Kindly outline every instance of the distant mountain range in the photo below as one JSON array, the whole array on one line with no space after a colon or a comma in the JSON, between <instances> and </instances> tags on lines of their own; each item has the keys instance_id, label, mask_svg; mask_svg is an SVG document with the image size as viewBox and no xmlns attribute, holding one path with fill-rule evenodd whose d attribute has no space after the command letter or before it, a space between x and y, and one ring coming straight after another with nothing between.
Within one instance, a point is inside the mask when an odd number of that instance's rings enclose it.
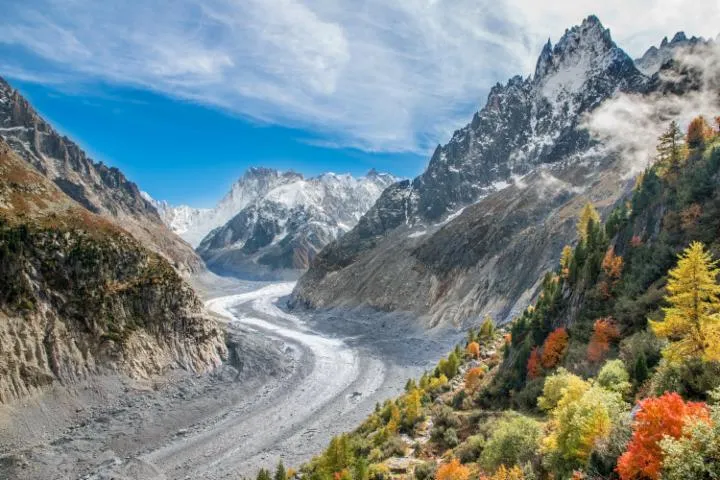
<instances>
[{"instance_id":1,"label":"distant mountain range","mask_svg":"<svg viewBox=\"0 0 720 480\"><path fill-rule=\"evenodd\" d=\"M145 196L156 207L164 221L179 235L195 246L210 268L220 272L255 278L275 278L285 275L296 276L298 270L306 269L316 254L328 243L350 230L377 199L385 188L397 181L392 175L379 173L373 170L363 177L328 173L309 179L295 172L285 172L264 168L250 168L233 186L214 209L196 209L186 206L173 207Z\"/></svg>"},{"instance_id":2,"label":"distant mountain range","mask_svg":"<svg viewBox=\"0 0 720 480\"><path fill-rule=\"evenodd\" d=\"M426 171L412 181L401 181L389 187L353 230L323 249L296 287L291 304L320 308L365 305L383 309L415 312L430 325L443 322L462 323L489 313L499 321L508 320L525 308L537 294L542 273L553 267L564 245L575 241L574 225L578 211L589 200L605 213L632 187L628 167L620 153L604 147L586 128L587 116L617 94L649 95L667 88L675 96L698 86L696 82L677 83L670 88L665 83L692 73L675 71L674 52L713 42L688 38L681 32L635 61L613 42L610 31L593 15L568 30L554 46L548 41L539 56L534 74L526 78L518 76L491 89L484 107L444 145L436 148Z\"/></svg>"}]
</instances>

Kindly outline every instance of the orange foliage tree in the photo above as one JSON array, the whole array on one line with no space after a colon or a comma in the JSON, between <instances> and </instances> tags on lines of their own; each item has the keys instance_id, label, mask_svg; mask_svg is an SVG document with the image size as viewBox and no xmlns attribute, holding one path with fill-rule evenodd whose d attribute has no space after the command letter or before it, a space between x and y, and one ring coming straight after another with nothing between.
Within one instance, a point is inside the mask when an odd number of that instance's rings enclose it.
<instances>
[{"instance_id":1,"label":"orange foliage tree","mask_svg":"<svg viewBox=\"0 0 720 480\"><path fill-rule=\"evenodd\" d=\"M698 116L691 121L688 127L686 142L689 148L696 148L702 146L705 142L712 134L712 130L703 116Z\"/></svg>"},{"instance_id":2,"label":"orange foliage tree","mask_svg":"<svg viewBox=\"0 0 720 480\"><path fill-rule=\"evenodd\" d=\"M634 421L632 438L625 453L618 460L617 470L622 480L648 479L653 480L660 478L663 458L663 453L659 442L666 436L678 439L683 433L683 428L688 421L701 420L710 421L708 407L705 403L685 402L676 392L666 393L660 397L651 397L639 402L639 410Z\"/></svg>"},{"instance_id":3,"label":"orange foliage tree","mask_svg":"<svg viewBox=\"0 0 720 480\"><path fill-rule=\"evenodd\" d=\"M478 343L476 342L471 342L467 347L467 353L469 357L476 359L478 359L480 355L480 347Z\"/></svg>"},{"instance_id":4,"label":"orange foliage tree","mask_svg":"<svg viewBox=\"0 0 720 480\"><path fill-rule=\"evenodd\" d=\"M437 469L436 476L436 480L468 480L470 476L470 470L459 462L458 459L454 459L450 462L442 465Z\"/></svg>"},{"instance_id":5,"label":"orange foliage tree","mask_svg":"<svg viewBox=\"0 0 720 480\"><path fill-rule=\"evenodd\" d=\"M480 382L485 374L485 370L481 367L475 367L468 370L465 376L465 383L466 387L469 391L474 393L480 387Z\"/></svg>"},{"instance_id":6,"label":"orange foliage tree","mask_svg":"<svg viewBox=\"0 0 720 480\"><path fill-rule=\"evenodd\" d=\"M620 333L612 317L597 319L594 324L593 333L587 351L587 356L590 361L595 362L600 361L609 350L611 342L619 338Z\"/></svg>"},{"instance_id":7,"label":"orange foliage tree","mask_svg":"<svg viewBox=\"0 0 720 480\"><path fill-rule=\"evenodd\" d=\"M614 247L612 245L607 251L603 259L602 264L602 268L608 277L614 280L618 280L622 274L623 264L623 257L615 255Z\"/></svg>"},{"instance_id":8,"label":"orange foliage tree","mask_svg":"<svg viewBox=\"0 0 720 480\"><path fill-rule=\"evenodd\" d=\"M538 347L535 347L531 352L527 364L527 376L530 381L541 376L542 374L541 356Z\"/></svg>"},{"instance_id":9,"label":"orange foliage tree","mask_svg":"<svg viewBox=\"0 0 720 480\"><path fill-rule=\"evenodd\" d=\"M567 349L569 336L565 328L560 327L549 334L543 345L541 361L543 367L547 369L554 368L560 361L564 355Z\"/></svg>"}]
</instances>

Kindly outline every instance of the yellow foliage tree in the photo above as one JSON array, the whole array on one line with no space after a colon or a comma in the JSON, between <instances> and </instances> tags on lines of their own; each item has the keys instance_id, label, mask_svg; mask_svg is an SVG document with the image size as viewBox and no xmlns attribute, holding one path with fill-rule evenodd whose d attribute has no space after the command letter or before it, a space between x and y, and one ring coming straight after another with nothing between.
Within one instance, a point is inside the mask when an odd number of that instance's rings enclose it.
<instances>
[{"instance_id":1,"label":"yellow foliage tree","mask_svg":"<svg viewBox=\"0 0 720 480\"><path fill-rule=\"evenodd\" d=\"M525 478L523 470L518 466L516 465L510 468L506 467L505 465L501 465L491 477L483 476L480 477L480 480L524 480Z\"/></svg>"},{"instance_id":2,"label":"yellow foliage tree","mask_svg":"<svg viewBox=\"0 0 720 480\"><path fill-rule=\"evenodd\" d=\"M560 261L561 275L564 278L568 278L570 270L570 264L572 260L573 250L568 244L563 248Z\"/></svg>"},{"instance_id":3,"label":"yellow foliage tree","mask_svg":"<svg viewBox=\"0 0 720 480\"><path fill-rule=\"evenodd\" d=\"M669 362L679 362L688 357L701 358L708 361L720 361L720 285L716 282L720 270L710 253L706 251L700 242L693 242L680 256L677 266L669 272L666 301L671 305L663 309L665 316L663 320L650 323L652 329L658 337L668 339L670 343L662 353Z\"/></svg>"},{"instance_id":4,"label":"yellow foliage tree","mask_svg":"<svg viewBox=\"0 0 720 480\"><path fill-rule=\"evenodd\" d=\"M405 402L405 418L408 424L413 425L419 421L422 417L422 393L420 389L414 389L406 395Z\"/></svg>"},{"instance_id":5,"label":"yellow foliage tree","mask_svg":"<svg viewBox=\"0 0 720 480\"><path fill-rule=\"evenodd\" d=\"M436 480L468 480L470 476L470 470L459 462L458 459L454 459L450 462L442 465L437 469L436 476Z\"/></svg>"},{"instance_id":6,"label":"yellow foliage tree","mask_svg":"<svg viewBox=\"0 0 720 480\"><path fill-rule=\"evenodd\" d=\"M596 225L600 223L600 217L597 211L591 202L587 202L582 211L577 225L577 232L579 237L582 241L586 241L589 233L589 227L591 223Z\"/></svg>"}]
</instances>

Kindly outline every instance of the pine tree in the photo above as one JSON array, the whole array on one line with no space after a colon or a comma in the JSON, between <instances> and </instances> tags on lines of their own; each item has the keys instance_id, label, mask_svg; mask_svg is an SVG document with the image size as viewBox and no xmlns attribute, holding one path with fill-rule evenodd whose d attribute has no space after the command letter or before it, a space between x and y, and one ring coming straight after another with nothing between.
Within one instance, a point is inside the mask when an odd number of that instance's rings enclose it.
<instances>
[{"instance_id":1,"label":"pine tree","mask_svg":"<svg viewBox=\"0 0 720 480\"><path fill-rule=\"evenodd\" d=\"M271 480L271 476L269 471L263 468L261 468L258 473L256 477L256 480Z\"/></svg>"},{"instance_id":2,"label":"pine tree","mask_svg":"<svg viewBox=\"0 0 720 480\"><path fill-rule=\"evenodd\" d=\"M587 240L592 226L600 223L600 217L597 211L591 202L587 202L582 211L577 226L577 230L578 236L583 242Z\"/></svg>"},{"instance_id":3,"label":"pine tree","mask_svg":"<svg viewBox=\"0 0 720 480\"><path fill-rule=\"evenodd\" d=\"M287 473L283 464L282 460L280 460L277 465L274 477L274 480L287 480Z\"/></svg>"},{"instance_id":4,"label":"pine tree","mask_svg":"<svg viewBox=\"0 0 720 480\"><path fill-rule=\"evenodd\" d=\"M659 172L661 177L665 177L669 175L677 176L683 156L683 136L682 132L675 121L672 121L666 131L658 138L657 155L657 163L659 167Z\"/></svg>"},{"instance_id":5,"label":"pine tree","mask_svg":"<svg viewBox=\"0 0 720 480\"><path fill-rule=\"evenodd\" d=\"M663 309L666 317L658 322L650 322L651 327L657 336L668 339L670 343L663 353L669 362L679 362L690 357L701 358L709 361L720 360L720 287L717 283L717 277L720 272L710 253L706 252L701 242L693 242L680 256L677 266L669 272L666 300L671 306Z\"/></svg>"},{"instance_id":6,"label":"pine tree","mask_svg":"<svg viewBox=\"0 0 720 480\"><path fill-rule=\"evenodd\" d=\"M495 333L495 326L492 318L490 315L486 315L480 328L478 335L479 339L487 340L493 337Z\"/></svg>"},{"instance_id":7,"label":"pine tree","mask_svg":"<svg viewBox=\"0 0 720 480\"><path fill-rule=\"evenodd\" d=\"M633 376L638 385L642 385L648 377L649 371L647 363L647 359L645 353L641 351L637 357L633 370Z\"/></svg>"}]
</instances>

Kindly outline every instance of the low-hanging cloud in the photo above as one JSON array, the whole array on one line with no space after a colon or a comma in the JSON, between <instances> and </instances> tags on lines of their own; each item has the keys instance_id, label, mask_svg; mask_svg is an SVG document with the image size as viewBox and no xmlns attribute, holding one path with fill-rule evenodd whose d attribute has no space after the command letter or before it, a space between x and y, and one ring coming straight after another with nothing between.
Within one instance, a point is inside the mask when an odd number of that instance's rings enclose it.
<instances>
[{"instance_id":1,"label":"low-hanging cloud","mask_svg":"<svg viewBox=\"0 0 720 480\"><path fill-rule=\"evenodd\" d=\"M720 113L720 43L710 43L678 51L675 58L679 68L660 72L661 79L667 88L646 95L621 93L604 103L585 119L585 126L596 139L609 151L619 154L626 163L629 176L638 173L655 160L658 137L668 128L669 123L674 120L680 124L681 128L685 128L693 118L702 115L710 121ZM673 85L679 86L689 81L695 82L695 89L682 94L674 93Z\"/></svg>"},{"instance_id":2,"label":"low-hanging cloud","mask_svg":"<svg viewBox=\"0 0 720 480\"><path fill-rule=\"evenodd\" d=\"M312 143L377 151L407 151L423 153L439 142L443 142L480 107L490 86L513 75L532 73L538 52L549 36L555 41L565 29L594 12L612 29L615 40L638 56L650 45L682 28L691 34L710 35L705 29L720 24L720 7L715 0L696 0L690 9L683 0L660 0L652 4L639 0L582 1L543 3L514 0L209 0L144 1L30 0L5 4L0 19L0 44L16 52L0 64L0 73L22 79L54 78L54 83L76 91L79 84L96 81L137 87L219 108L261 122L303 128L313 133Z\"/></svg>"}]
</instances>

